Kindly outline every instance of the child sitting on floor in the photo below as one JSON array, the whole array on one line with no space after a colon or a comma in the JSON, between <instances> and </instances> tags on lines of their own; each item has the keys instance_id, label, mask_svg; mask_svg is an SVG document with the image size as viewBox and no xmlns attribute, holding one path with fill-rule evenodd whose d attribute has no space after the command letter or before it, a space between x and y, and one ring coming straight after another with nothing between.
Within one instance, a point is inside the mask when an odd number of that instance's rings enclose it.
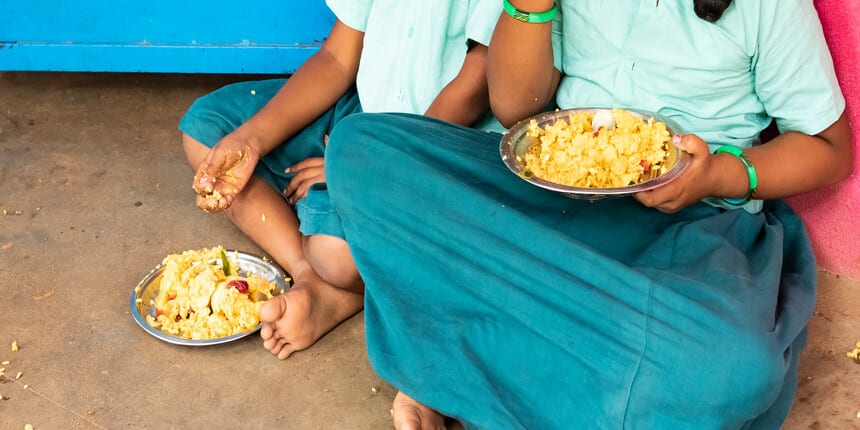
<instances>
[{"instance_id":1,"label":"child sitting on floor","mask_svg":"<svg viewBox=\"0 0 860 430\"><path fill-rule=\"evenodd\" d=\"M325 44L288 79L237 83L220 89L196 101L180 123L186 155L196 173L193 183L199 207L209 212L225 212L234 223L290 274L295 285L285 294L269 300L261 310L263 346L282 359L313 344L320 337L363 307L363 284L355 268L336 213L328 205L323 158L327 134L342 118L359 111L416 113L468 126L501 128L490 114L485 69L487 45L502 7L497 0L442 1L360 0L327 0L337 19Z\"/></svg>"}]
</instances>

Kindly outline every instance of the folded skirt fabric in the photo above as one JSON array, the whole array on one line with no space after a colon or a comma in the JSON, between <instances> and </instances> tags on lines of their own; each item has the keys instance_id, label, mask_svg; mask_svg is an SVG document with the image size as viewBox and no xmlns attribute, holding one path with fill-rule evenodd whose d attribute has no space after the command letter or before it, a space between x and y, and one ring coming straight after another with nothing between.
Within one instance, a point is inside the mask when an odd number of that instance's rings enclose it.
<instances>
[{"instance_id":1,"label":"folded skirt fabric","mask_svg":"<svg viewBox=\"0 0 860 430\"><path fill-rule=\"evenodd\" d=\"M460 420L469 429L674 429L779 428L792 403L796 387L797 364L814 306L817 274L813 254L800 219L781 201L770 202L757 214L699 204L670 215L643 206L630 197L591 201L577 200L535 187L509 172L499 157L500 134L469 129L417 116L400 114L355 114L336 125L327 150L326 172L331 202L341 216L345 235L366 285L365 311L367 346L372 365L383 379L426 405Z\"/></svg>"}]
</instances>

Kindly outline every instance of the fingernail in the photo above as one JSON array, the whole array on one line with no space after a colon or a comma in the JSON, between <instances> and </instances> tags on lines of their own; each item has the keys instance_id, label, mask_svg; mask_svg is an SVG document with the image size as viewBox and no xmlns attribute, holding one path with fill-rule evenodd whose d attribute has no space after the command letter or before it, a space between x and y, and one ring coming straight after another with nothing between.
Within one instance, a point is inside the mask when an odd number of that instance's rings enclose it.
<instances>
[{"instance_id":1,"label":"fingernail","mask_svg":"<svg viewBox=\"0 0 860 430\"><path fill-rule=\"evenodd\" d=\"M676 135L673 136L673 143L676 145L680 144L681 140L681 135L676 134Z\"/></svg>"},{"instance_id":2,"label":"fingernail","mask_svg":"<svg viewBox=\"0 0 860 430\"><path fill-rule=\"evenodd\" d=\"M291 167L287 167L284 171L286 173L290 173Z\"/></svg>"}]
</instances>

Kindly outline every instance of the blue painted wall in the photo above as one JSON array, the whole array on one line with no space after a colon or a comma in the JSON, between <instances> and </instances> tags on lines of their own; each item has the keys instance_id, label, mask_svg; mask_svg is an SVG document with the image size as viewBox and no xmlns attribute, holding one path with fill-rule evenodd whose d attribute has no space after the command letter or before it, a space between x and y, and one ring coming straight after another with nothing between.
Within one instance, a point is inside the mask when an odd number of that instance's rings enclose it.
<instances>
[{"instance_id":1,"label":"blue painted wall","mask_svg":"<svg viewBox=\"0 0 860 430\"><path fill-rule=\"evenodd\" d=\"M321 46L335 19L322 0L258 0L251 2L216 0L127 0L123 1L87 0L72 2L41 0L0 0L0 71L76 71L217 73L291 73Z\"/></svg>"}]
</instances>

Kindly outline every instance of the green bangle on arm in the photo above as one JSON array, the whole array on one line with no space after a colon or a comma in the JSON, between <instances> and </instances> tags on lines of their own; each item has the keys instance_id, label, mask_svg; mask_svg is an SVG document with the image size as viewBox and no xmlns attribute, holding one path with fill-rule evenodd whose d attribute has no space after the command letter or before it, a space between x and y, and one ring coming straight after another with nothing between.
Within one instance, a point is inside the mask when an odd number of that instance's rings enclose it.
<instances>
[{"instance_id":1,"label":"green bangle on arm","mask_svg":"<svg viewBox=\"0 0 860 430\"><path fill-rule=\"evenodd\" d=\"M724 145L715 150L713 154L726 153L733 155L743 163L747 173L749 181L749 190L745 197L740 199L735 199L721 198L724 202L733 206L742 206L751 200L758 185L758 179L756 170L750 159L748 157L741 148L729 145Z\"/></svg>"},{"instance_id":2,"label":"green bangle on arm","mask_svg":"<svg viewBox=\"0 0 860 430\"><path fill-rule=\"evenodd\" d=\"M548 10L541 12L530 12L519 9L511 4L509 0L503 0L503 6L505 11L513 18L519 21L530 23L543 23L550 22L557 15L557 8L555 4Z\"/></svg>"}]
</instances>

